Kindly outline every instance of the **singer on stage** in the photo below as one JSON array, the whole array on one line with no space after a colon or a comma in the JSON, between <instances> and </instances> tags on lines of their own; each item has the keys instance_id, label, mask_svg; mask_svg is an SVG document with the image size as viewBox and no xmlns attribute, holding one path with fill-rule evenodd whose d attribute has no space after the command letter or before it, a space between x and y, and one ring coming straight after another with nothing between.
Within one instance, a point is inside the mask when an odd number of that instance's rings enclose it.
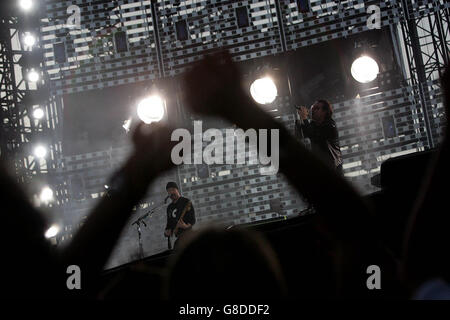
<instances>
[{"instance_id":1,"label":"singer on stage","mask_svg":"<svg viewBox=\"0 0 450 320\"><path fill-rule=\"evenodd\" d=\"M170 182L166 184L166 189L168 193L168 197L171 197L172 202L167 208L167 222L164 235L169 238L169 244L170 242L170 237L174 235L177 237L177 241L175 243L175 248L176 246L180 235L192 228L196 221L194 208L190 200L186 198L181 196L177 184L174 182Z\"/></svg>"},{"instance_id":2,"label":"singer on stage","mask_svg":"<svg viewBox=\"0 0 450 320\"><path fill-rule=\"evenodd\" d=\"M298 111L298 115L300 119L296 121L297 130L301 130L303 136L309 138L311 142L312 151L323 158L323 160L336 170L339 174L343 175L343 162L339 142L339 136L335 121L332 118L333 111L330 103L325 100L318 100L311 106L311 115L312 121L307 120L309 112L307 108L302 106Z\"/></svg>"}]
</instances>

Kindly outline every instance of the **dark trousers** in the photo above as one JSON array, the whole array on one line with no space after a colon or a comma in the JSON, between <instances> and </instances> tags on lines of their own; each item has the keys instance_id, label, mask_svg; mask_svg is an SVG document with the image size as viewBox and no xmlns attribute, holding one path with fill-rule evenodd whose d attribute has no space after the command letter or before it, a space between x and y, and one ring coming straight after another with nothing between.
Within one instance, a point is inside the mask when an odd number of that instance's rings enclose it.
<instances>
[{"instance_id":1,"label":"dark trousers","mask_svg":"<svg viewBox=\"0 0 450 320\"><path fill-rule=\"evenodd\" d=\"M336 167L336 172L342 177L344 177L343 165L341 164ZM306 210L309 210L313 208L312 204L309 203L306 198L305 198L301 195L302 200L307 204L307 206Z\"/></svg>"}]
</instances>

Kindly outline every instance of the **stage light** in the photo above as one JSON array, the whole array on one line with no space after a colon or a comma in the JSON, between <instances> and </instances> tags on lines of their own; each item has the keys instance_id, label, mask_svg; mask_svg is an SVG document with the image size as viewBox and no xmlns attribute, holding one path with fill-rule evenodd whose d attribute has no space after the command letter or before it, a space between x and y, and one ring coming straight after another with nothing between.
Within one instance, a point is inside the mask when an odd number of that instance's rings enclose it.
<instances>
[{"instance_id":1,"label":"stage light","mask_svg":"<svg viewBox=\"0 0 450 320\"><path fill-rule=\"evenodd\" d=\"M126 130L124 131L129 132L131 125L132 119L130 118L124 121L122 127Z\"/></svg>"},{"instance_id":2,"label":"stage light","mask_svg":"<svg viewBox=\"0 0 450 320\"><path fill-rule=\"evenodd\" d=\"M154 95L149 97L142 100L138 105L137 109L137 113L140 119L144 122L148 124L152 122L158 122L163 118L164 114L164 102L161 97L157 96L158 95Z\"/></svg>"},{"instance_id":3,"label":"stage light","mask_svg":"<svg viewBox=\"0 0 450 320\"><path fill-rule=\"evenodd\" d=\"M34 68L38 68L39 66L44 60L43 50L40 48L36 47L31 51L23 51L22 55L18 61L18 63L22 68L29 69Z\"/></svg>"},{"instance_id":4,"label":"stage light","mask_svg":"<svg viewBox=\"0 0 450 320\"><path fill-rule=\"evenodd\" d=\"M43 202L51 202L49 201L53 200L53 190L48 187L44 187L41 192L40 195L40 200Z\"/></svg>"},{"instance_id":5,"label":"stage light","mask_svg":"<svg viewBox=\"0 0 450 320\"><path fill-rule=\"evenodd\" d=\"M25 45L25 46L30 47L34 46L36 42L36 37L30 33L28 32L26 32L23 37L23 41Z\"/></svg>"},{"instance_id":6,"label":"stage light","mask_svg":"<svg viewBox=\"0 0 450 320\"><path fill-rule=\"evenodd\" d=\"M54 224L45 232L45 237L47 238L51 238L55 236L59 233L60 229L59 226Z\"/></svg>"},{"instance_id":7,"label":"stage light","mask_svg":"<svg viewBox=\"0 0 450 320\"><path fill-rule=\"evenodd\" d=\"M262 104L268 104L272 103L275 99L277 95L277 88L275 84L272 79L268 77L264 77L256 80L253 82L250 88L250 92L253 98L257 103Z\"/></svg>"},{"instance_id":8,"label":"stage light","mask_svg":"<svg viewBox=\"0 0 450 320\"><path fill-rule=\"evenodd\" d=\"M40 77L38 72L37 72L33 69L32 69L28 72L27 79L28 77L28 81L32 82L36 82L38 81Z\"/></svg>"},{"instance_id":9,"label":"stage light","mask_svg":"<svg viewBox=\"0 0 450 320\"><path fill-rule=\"evenodd\" d=\"M33 6L33 0L19 0L19 4L20 8L26 11L29 11Z\"/></svg>"},{"instance_id":10,"label":"stage light","mask_svg":"<svg viewBox=\"0 0 450 320\"><path fill-rule=\"evenodd\" d=\"M45 115L43 109L39 108L36 108L33 112L33 117L37 119L42 119L44 116Z\"/></svg>"},{"instance_id":11,"label":"stage light","mask_svg":"<svg viewBox=\"0 0 450 320\"><path fill-rule=\"evenodd\" d=\"M45 157L47 153L47 149L44 146L40 145L38 146L36 146L34 150L34 155L38 158L43 158Z\"/></svg>"},{"instance_id":12,"label":"stage light","mask_svg":"<svg viewBox=\"0 0 450 320\"><path fill-rule=\"evenodd\" d=\"M362 56L354 61L351 67L351 73L355 80L361 83L368 83L374 80L377 76L379 72L379 67L376 61L372 58L368 56Z\"/></svg>"}]
</instances>

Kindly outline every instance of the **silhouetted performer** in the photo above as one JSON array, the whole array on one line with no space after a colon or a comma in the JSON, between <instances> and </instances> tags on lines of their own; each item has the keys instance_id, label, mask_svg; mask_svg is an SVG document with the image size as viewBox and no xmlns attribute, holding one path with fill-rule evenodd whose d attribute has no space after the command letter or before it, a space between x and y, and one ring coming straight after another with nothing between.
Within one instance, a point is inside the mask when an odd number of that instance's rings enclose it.
<instances>
[{"instance_id":1,"label":"silhouetted performer","mask_svg":"<svg viewBox=\"0 0 450 320\"><path fill-rule=\"evenodd\" d=\"M167 222L164 235L167 237L175 236L177 240L174 245L176 246L181 235L188 230L190 230L196 221L195 216L195 212L192 204L190 200L186 198L181 196L177 184L174 182L167 182L166 189L170 198L171 198L172 202L167 208ZM171 249L170 237L169 239L169 249Z\"/></svg>"},{"instance_id":2,"label":"silhouetted performer","mask_svg":"<svg viewBox=\"0 0 450 320\"><path fill-rule=\"evenodd\" d=\"M299 118L301 119L296 121L297 130L301 130L304 136L311 140L312 151L321 157L328 164L337 170L338 173L343 174L343 162L339 142L339 136L335 121L332 118L332 107L328 101L324 100L318 100L312 105L311 109L312 121L308 121L308 109L305 107L301 107L298 111Z\"/></svg>"}]
</instances>

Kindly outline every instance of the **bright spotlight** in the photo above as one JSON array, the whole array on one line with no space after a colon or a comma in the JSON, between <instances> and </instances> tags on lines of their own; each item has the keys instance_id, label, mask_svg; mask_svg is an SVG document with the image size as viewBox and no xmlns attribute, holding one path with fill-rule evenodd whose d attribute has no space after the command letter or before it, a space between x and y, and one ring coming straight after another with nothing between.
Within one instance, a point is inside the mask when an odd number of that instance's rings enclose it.
<instances>
[{"instance_id":1,"label":"bright spotlight","mask_svg":"<svg viewBox=\"0 0 450 320\"><path fill-rule=\"evenodd\" d=\"M138 105L137 109L137 113L140 119L144 122L148 124L152 122L158 122L163 118L164 114L164 101L158 95L154 95L149 97L142 100Z\"/></svg>"},{"instance_id":2,"label":"bright spotlight","mask_svg":"<svg viewBox=\"0 0 450 320\"><path fill-rule=\"evenodd\" d=\"M35 146L34 153L37 158L43 158L45 157L47 153L47 149L44 146L40 145L36 147Z\"/></svg>"},{"instance_id":3,"label":"bright spotlight","mask_svg":"<svg viewBox=\"0 0 450 320\"><path fill-rule=\"evenodd\" d=\"M351 67L351 73L355 80L361 83L368 83L376 79L379 72L379 67L376 61L372 58L368 56L362 56L354 61Z\"/></svg>"},{"instance_id":4,"label":"bright spotlight","mask_svg":"<svg viewBox=\"0 0 450 320\"><path fill-rule=\"evenodd\" d=\"M30 10L33 6L33 0L19 0L19 5L22 9L26 11Z\"/></svg>"},{"instance_id":5,"label":"bright spotlight","mask_svg":"<svg viewBox=\"0 0 450 320\"><path fill-rule=\"evenodd\" d=\"M35 36L28 32L27 31L24 35L23 40L25 45L29 47L35 46L36 40Z\"/></svg>"},{"instance_id":6,"label":"bright spotlight","mask_svg":"<svg viewBox=\"0 0 450 320\"><path fill-rule=\"evenodd\" d=\"M33 117L37 119L42 119L44 117L44 113L43 109L39 108L36 108L33 112Z\"/></svg>"},{"instance_id":7,"label":"bright spotlight","mask_svg":"<svg viewBox=\"0 0 450 320\"><path fill-rule=\"evenodd\" d=\"M252 83L250 88L250 92L253 98L257 103L262 104L268 104L272 103L275 99L277 95L277 89L275 84L272 79L268 77L264 77L256 80Z\"/></svg>"},{"instance_id":8,"label":"bright spotlight","mask_svg":"<svg viewBox=\"0 0 450 320\"><path fill-rule=\"evenodd\" d=\"M57 235L60 230L59 226L54 224L54 225L51 226L45 233L45 237L47 238L51 238Z\"/></svg>"},{"instance_id":9,"label":"bright spotlight","mask_svg":"<svg viewBox=\"0 0 450 320\"><path fill-rule=\"evenodd\" d=\"M53 200L53 190L48 187L44 187L41 192L40 196L40 200L43 202L51 202L49 201Z\"/></svg>"},{"instance_id":10,"label":"bright spotlight","mask_svg":"<svg viewBox=\"0 0 450 320\"><path fill-rule=\"evenodd\" d=\"M28 74L28 80L31 82L36 82L38 81L40 77L38 72L37 72L33 69L31 69Z\"/></svg>"}]
</instances>

